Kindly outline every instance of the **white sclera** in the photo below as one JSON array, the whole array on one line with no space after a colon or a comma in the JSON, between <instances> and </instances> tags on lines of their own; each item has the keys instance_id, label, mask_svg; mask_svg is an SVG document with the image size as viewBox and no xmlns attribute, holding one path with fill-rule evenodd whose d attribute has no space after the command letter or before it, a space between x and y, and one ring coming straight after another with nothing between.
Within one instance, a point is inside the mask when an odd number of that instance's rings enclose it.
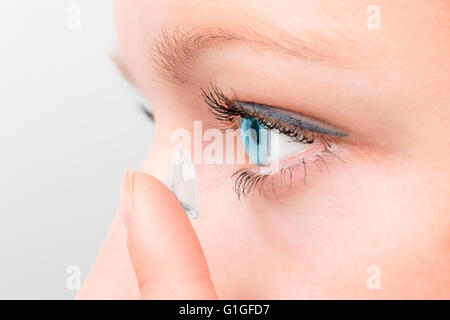
<instances>
[{"instance_id":1,"label":"white sclera","mask_svg":"<svg viewBox=\"0 0 450 320\"><path fill-rule=\"evenodd\" d=\"M271 144L270 157L272 162L275 161L281 162L299 153L304 152L316 144L308 144L295 141L294 139L284 134L279 133L275 130L270 130L271 138Z\"/></svg>"},{"instance_id":2,"label":"white sclera","mask_svg":"<svg viewBox=\"0 0 450 320\"><path fill-rule=\"evenodd\" d=\"M168 170L168 186L177 197L183 206L188 216L193 219L197 219L199 216L199 200L197 182L194 165L193 165L189 151L183 149L173 154Z\"/></svg>"}]
</instances>

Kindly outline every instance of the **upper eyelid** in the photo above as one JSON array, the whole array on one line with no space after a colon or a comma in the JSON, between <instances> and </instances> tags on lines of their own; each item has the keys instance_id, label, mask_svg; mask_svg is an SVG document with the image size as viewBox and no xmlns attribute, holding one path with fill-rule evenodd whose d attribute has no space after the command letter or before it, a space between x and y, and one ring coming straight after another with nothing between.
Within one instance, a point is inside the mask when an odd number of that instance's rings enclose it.
<instances>
[{"instance_id":1,"label":"upper eyelid","mask_svg":"<svg viewBox=\"0 0 450 320\"><path fill-rule=\"evenodd\" d=\"M321 122L321 121L312 119L308 117L297 115L292 112L287 111L274 107L262 104L244 101L234 101L235 107L239 108L252 115L261 115L270 119L282 122L295 127L317 133L339 137L348 137L347 133L341 130L334 128L327 124Z\"/></svg>"}]
</instances>

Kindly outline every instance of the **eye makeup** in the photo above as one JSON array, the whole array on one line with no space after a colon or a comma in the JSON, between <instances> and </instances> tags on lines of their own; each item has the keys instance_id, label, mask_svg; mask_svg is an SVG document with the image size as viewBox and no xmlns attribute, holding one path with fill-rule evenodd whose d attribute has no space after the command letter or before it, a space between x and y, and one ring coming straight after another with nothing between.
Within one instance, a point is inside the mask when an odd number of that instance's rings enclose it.
<instances>
[{"instance_id":1,"label":"eye makeup","mask_svg":"<svg viewBox=\"0 0 450 320\"><path fill-rule=\"evenodd\" d=\"M297 128L327 135L339 137L345 137L349 135L342 131L332 128L326 124L319 124L314 122L318 122L312 119L308 119L304 116L301 118L297 115L291 112L261 104L249 102L243 102L237 101L235 103L237 108L244 112L248 113L250 115L259 115L277 121L279 121Z\"/></svg>"},{"instance_id":2,"label":"eye makeup","mask_svg":"<svg viewBox=\"0 0 450 320\"><path fill-rule=\"evenodd\" d=\"M331 137L337 137L344 138L349 135L345 132L335 128L330 125L307 116L299 115L295 113L263 104L242 101L234 94L233 98L229 98L216 86L212 85L210 90L201 89L203 99L207 104L212 115L218 120L227 124L229 128L231 123L236 123L236 119L253 118L262 122L267 129L275 129L299 142L311 143L316 134Z\"/></svg>"},{"instance_id":3,"label":"eye makeup","mask_svg":"<svg viewBox=\"0 0 450 320\"><path fill-rule=\"evenodd\" d=\"M206 90L202 89L202 96L213 116L228 128L244 130L250 127L260 133L266 130L277 133L285 143L279 146L280 152L287 160L281 158L281 169L273 170L269 167L266 171L259 161L253 161L258 167L249 167L240 169L232 175L235 181L235 191L239 198L246 198L255 188L260 191L267 190L266 186L269 184L269 190L272 195L281 190L285 191L292 188L297 180L303 178L303 182L306 183L308 171L319 172L329 169L328 161L337 159L342 160L334 151L337 140L348 137L347 133L324 122L292 112L263 104L239 100L235 94L229 99L218 87L211 85L210 89ZM257 133L250 143L257 144L262 143L259 137L265 135ZM246 153L251 159L256 157L249 153L247 144L245 144ZM259 149L255 146L253 150Z\"/></svg>"}]
</instances>

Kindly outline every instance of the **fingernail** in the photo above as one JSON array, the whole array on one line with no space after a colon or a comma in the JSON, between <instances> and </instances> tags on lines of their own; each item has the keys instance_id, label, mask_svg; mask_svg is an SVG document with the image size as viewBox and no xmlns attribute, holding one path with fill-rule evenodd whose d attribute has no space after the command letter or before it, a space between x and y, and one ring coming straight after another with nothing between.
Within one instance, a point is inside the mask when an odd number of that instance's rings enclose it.
<instances>
[{"instance_id":1,"label":"fingernail","mask_svg":"<svg viewBox=\"0 0 450 320\"><path fill-rule=\"evenodd\" d=\"M134 173L131 168L127 168L124 177L122 186L121 197L121 203L124 222L127 229L129 225L131 215L133 207L133 200L132 202L134 187Z\"/></svg>"}]
</instances>

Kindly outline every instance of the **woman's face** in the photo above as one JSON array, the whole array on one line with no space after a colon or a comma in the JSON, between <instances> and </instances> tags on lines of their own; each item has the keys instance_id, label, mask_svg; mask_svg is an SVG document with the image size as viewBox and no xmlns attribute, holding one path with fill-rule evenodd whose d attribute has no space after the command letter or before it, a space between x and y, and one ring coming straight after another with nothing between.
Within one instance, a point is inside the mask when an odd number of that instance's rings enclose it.
<instances>
[{"instance_id":1,"label":"woman's face","mask_svg":"<svg viewBox=\"0 0 450 320\"><path fill-rule=\"evenodd\" d=\"M197 159L196 166L200 199L200 217L192 222L203 248L218 295L222 298L416 298L449 297L450 203L449 191L450 171L450 56L450 3L446 1L409 1L378 0L314 1L310 0L254 1L159 0L147 1L116 0L116 14L121 60L132 80L151 102L156 124L153 145L142 169L164 181L172 151L178 143L171 135L183 128L189 131L192 137L191 150L194 154L204 133L210 129L237 128L244 118L259 124L270 115L270 120L282 129L280 168L265 177L256 164L230 162L210 164ZM253 113L240 114L224 105L232 121L214 119L202 94L202 90L223 104L225 100L258 103L274 107L267 113L253 107ZM279 109L288 110L295 117L315 123L314 128L328 128L320 133L285 125ZM247 176L231 178L234 172L246 169ZM237 137L236 154L245 148ZM194 133L194 121L201 125L203 131ZM308 143L298 135L314 137L314 142ZM212 140L203 142L203 153Z\"/></svg>"}]
</instances>

